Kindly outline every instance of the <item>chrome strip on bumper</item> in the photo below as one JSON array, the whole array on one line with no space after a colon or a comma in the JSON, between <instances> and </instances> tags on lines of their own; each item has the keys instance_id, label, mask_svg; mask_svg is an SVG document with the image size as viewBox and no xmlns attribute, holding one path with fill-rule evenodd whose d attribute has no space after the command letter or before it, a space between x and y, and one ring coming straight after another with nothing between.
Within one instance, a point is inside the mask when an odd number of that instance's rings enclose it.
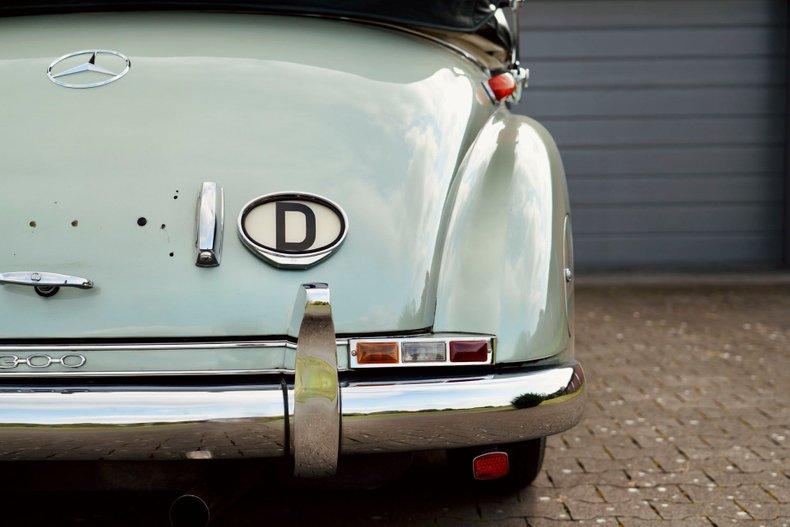
<instances>
[{"instance_id":1,"label":"chrome strip on bumper","mask_svg":"<svg viewBox=\"0 0 790 527\"><path fill-rule=\"evenodd\" d=\"M38 387L19 384L0 386L0 459L153 459L275 457L287 455L285 420L293 411L293 389L274 383L267 385L242 385L218 387L112 387L82 386ZM342 411L341 450L348 454L422 450L513 442L560 432L574 426L581 418L586 392L582 367L576 363L556 368L426 380L341 384Z\"/></svg>"}]
</instances>

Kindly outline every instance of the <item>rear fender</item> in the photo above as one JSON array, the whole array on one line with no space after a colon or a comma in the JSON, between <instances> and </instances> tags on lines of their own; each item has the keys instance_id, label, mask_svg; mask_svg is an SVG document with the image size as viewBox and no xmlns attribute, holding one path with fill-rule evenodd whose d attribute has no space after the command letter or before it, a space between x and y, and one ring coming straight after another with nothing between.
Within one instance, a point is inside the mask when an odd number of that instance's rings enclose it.
<instances>
[{"instance_id":1,"label":"rear fender","mask_svg":"<svg viewBox=\"0 0 790 527\"><path fill-rule=\"evenodd\" d=\"M523 362L572 353L573 337L566 304L565 257L563 229L569 206L564 169L555 142L545 128L529 117L513 115L504 108L495 113L481 131L461 165L454 185L451 209L447 211L447 229L440 258L436 314L434 328L436 332L478 332L497 335L496 362Z\"/></svg>"}]
</instances>

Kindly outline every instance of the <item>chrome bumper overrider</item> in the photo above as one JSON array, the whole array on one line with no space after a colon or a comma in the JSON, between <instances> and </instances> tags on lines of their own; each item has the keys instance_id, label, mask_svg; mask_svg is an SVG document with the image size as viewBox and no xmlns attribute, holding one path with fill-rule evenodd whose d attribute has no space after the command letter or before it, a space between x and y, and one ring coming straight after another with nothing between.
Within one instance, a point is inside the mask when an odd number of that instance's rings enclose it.
<instances>
[{"instance_id":1,"label":"chrome bumper overrider","mask_svg":"<svg viewBox=\"0 0 790 527\"><path fill-rule=\"evenodd\" d=\"M404 378L402 370L386 380L372 382L344 381L338 374L328 288L323 284L310 284L303 286L292 323L298 330L296 372L266 377L266 382L222 377L222 384L209 384L189 377L169 384L151 377L148 386L122 380L117 384L65 381L31 382L6 378L0 386L0 460L195 459L269 457L293 457L296 476L317 477L333 474L340 454L399 452L509 443L558 433L574 426L581 419L586 393L584 374L578 362L550 368L512 370L473 375L447 369L438 377Z\"/></svg>"}]
</instances>

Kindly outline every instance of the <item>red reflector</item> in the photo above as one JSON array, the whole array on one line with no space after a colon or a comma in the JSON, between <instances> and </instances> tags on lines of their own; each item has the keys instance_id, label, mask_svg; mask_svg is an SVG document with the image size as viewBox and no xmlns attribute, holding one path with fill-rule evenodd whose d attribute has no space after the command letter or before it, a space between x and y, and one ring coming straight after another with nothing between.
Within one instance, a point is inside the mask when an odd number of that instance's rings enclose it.
<instances>
[{"instance_id":1,"label":"red reflector","mask_svg":"<svg viewBox=\"0 0 790 527\"><path fill-rule=\"evenodd\" d=\"M499 101L509 96L515 92L517 85L514 76L510 73L503 73L490 78L487 82L496 100Z\"/></svg>"},{"instance_id":2,"label":"red reflector","mask_svg":"<svg viewBox=\"0 0 790 527\"><path fill-rule=\"evenodd\" d=\"M357 361L360 364L397 364L399 361L398 346L396 342L359 342L356 347Z\"/></svg>"},{"instance_id":3,"label":"red reflector","mask_svg":"<svg viewBox=\"0 0 790 527\"><path fill-rule=\"evenodd\" d=\"M450 341L450 362L486 362L488 358L488 341Z\"/></svg>"},{"instance_id":4,"label":"red reflector","mask_svg":"<svg viewBox=\"0 0 790 527\"><path fill-rule=\"evenodd\" d=\"M476 480L488 480L499 479L509 474L509 461L508 454L504 452L492 452L477 456L473 460L473 475Z\"/></svg>"}]
</instances>

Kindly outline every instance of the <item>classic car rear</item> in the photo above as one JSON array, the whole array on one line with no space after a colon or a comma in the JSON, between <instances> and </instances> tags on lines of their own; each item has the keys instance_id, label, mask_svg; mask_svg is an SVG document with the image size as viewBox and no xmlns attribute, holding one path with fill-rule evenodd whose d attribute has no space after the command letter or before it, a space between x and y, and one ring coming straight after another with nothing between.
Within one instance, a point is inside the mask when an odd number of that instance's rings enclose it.
<instances>
[{"instance_id":1,"label":"classic car rear","mask_svg":"<svg viewBox=\"0 0 790 527\"><path fill-rule=\"evenodd\" d=\"M573 267L568 201L561 161L549 134L531 119L511 115L505 102L518 96L525 71L518 65L506 17L483 2L407 2L392 13L347 2L300 2L287 12L271 2L213 4L224 12L197 12L207 5L191 2L8 2L0 11L1 140L3 247L0 266L0 430L5 459L143 459L281 457L292 460L296 476L331 476L341 454L460 449L471 478L494 479L506 476L515 456L530 456L530 469L519 468L521 485L533 478L545 438L578 422L584 402L584 374L573 358L572 293Z\"/></svg>"}]
</instances>

